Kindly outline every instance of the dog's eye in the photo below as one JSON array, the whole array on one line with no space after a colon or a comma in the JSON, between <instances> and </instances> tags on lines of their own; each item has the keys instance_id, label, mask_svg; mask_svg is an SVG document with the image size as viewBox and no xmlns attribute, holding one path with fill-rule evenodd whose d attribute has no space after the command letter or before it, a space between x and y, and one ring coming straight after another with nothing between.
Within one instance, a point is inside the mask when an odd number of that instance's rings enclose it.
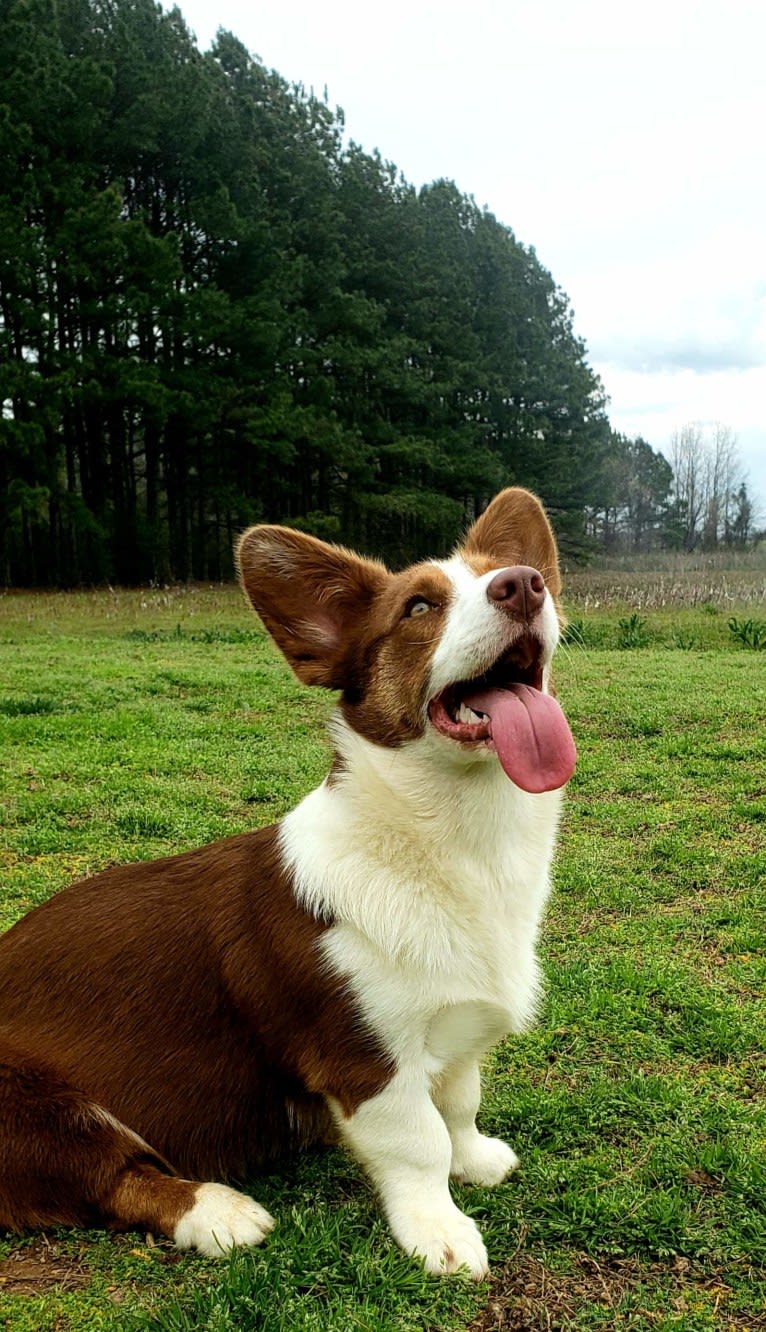
<instances>
[{"instance_id":1,"label":"dog's eye","mask_svg":"<svg viewBox=\"0 0 766 1332\"><path fill-rule=\"evenodd\" d=\"M419 616L427 613L433 609L433 604L421 597L414 597L406 605L404 614L406 618Z\"/></svg>"}]
</instances>

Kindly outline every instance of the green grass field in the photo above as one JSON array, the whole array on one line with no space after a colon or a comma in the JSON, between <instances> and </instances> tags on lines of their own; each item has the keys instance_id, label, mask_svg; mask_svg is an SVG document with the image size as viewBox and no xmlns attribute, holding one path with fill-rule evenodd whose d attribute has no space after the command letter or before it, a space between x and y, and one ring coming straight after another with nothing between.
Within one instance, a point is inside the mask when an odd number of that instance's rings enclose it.
<instances>
[{"instance_id":1,"label":"green grass field","mask_svg":"<svg viewBox=\"0 0 766 1332\"><path fill-rule=\"evenodd\" d=\"M543 943L548 995L537 1030L498 1049L487 1067L482 1127L507 1137L522 1157L521 1171L499 1190L458 1189L459 1202L482 1224L493 1264L491 1284L428 1278L393 1246L360 1171L340 1152L309 1156L254 1184L253 1192L278 1218L278 1229L263 1248L219 1263L179 1255L163 1241L67 1232L0 1240L0 1327L20 1332L162 1329L166 1332L349 1332L519 1329L766 1329L766 651L750 650L727 629L730 616L764 618L763 581L737 602L715 592L637 599L628 575L611 572L608 585L573 581L570 641L560 654L556 682L579 746ZM275 820L322 777L328 761L323 729L332 699L298 687L233 588L160 590L0 597L0 799L4 813L0 849L0 928L70 881L114 862L155 857Z\"/></svg>"}]
</instances>

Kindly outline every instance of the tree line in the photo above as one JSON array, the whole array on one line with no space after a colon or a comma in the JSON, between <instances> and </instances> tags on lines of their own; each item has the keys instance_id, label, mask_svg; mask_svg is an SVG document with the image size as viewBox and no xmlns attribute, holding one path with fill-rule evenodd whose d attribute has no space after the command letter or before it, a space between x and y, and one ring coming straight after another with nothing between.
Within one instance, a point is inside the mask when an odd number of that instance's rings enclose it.
<instances>
[{"instance_id":1,"label":"tree line","mask_svg":"<svg viewBox=\"0 0 766 1332\"><path fill-rule=\"evenodd\" d=\"M0 581L20 585L228 577L234 534L249 521L283 521L400 561L445 550L496 490L510 482L533 487L551 508L564 550L576 555L595 541L678 539L678 523L693 501L676 497L675 526L665 521L668 463L644 441L627 440L611 431L602 387L573 328L569 301L529 247L446 180L415 190L390 163L344 140L343 113L263 67L231 33L220 32L210 52L200 52L177 9L167 14L152 0L0 0Z\"/></svg>"},{"instance_id":2,"label":"tree line","mask_svg":"<svg viewBox=\"0 0 766 1332\"><path fill-rule=\"evenodd\" d=\"M613 432L613 448L603 465L597 501L586 506L586 531L598 548L611 552L642 552L660 548L690 552L698 549L711 550L720 546L744 548L761 536L754 525L756 517L738 451L736 437L729 427L719 422L707 428L692 421L672 433L668 459L640 437L631 439Z\"/></svg>"}]
</instances>

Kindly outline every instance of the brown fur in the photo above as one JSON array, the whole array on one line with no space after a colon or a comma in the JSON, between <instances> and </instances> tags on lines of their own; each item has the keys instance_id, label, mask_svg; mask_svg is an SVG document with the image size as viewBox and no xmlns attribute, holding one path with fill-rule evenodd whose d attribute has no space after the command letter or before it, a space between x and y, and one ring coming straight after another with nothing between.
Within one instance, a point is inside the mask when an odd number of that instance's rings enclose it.
<instances>
[{"instance_id":1,"label":"brown fur","mask_svg":"<svg viewBox=\"0 0 766 1332\"><path fill-rule=\"evenodd\" d=\"M444 618L452 596L452 585L443 571L432 565L422 564L398 574L391 574L387 585L377 598L364 628L355 676L348 683L341 700L341 711L353 729L376 744L396 746L421 736L425 726L425 707L432 658L438 644ZM431 602L431 610L414 618L405 612L416 598Z\"/></svg>"},{"instance_id":2,"label":"brown fur","mask_svg":"<svg viewBox=\"0 0 766 1332\"><path fill-rule=\"evenodd\" d=\"M0 942L0 1223L12 1227L56 1223L143 1224L136 1198L154 1217L165 1185L160 1172L241 1180L265 1161L292 1145L322 1135L329 1122L324 1097L333 1096L348 1113L383 1086L392 1071L337 979L323 974L315 946L325 926L299 909L279 857L276 828L268 828L170 859L113 869L58 894L13 927ZM130 1133L100 1121L93 1105L103 1107L151 1145L142 1150ZM131 1215L120 1213L120 1199L131 1199Z\"/></svg>"},{"instance_id":3,"label":"brown fur","mask_svg":"<svg viewBox=\"0 0 766 1332\"><path fill-rule=\"evenodd\" d=\"M469 531L460 551L478 574L493 568L509 567L520 564L531 566L541 573L553 597L558 598L561 592L561 582L555 538L541 503L532 493L519 488L508 488L497 495Z\"/></svg>"},{"instance_id":4,"label":"brown fur","mask_svg":"<svg viewBox=\"0 0 766 1332\"><path fill-rule=\"evenodd\" d=\"M322 684L342 690L341 709L349 724L363 737L382 745L395 746L418 737L425 727L425 689L430 667L452 591L450 579L435 565L426 562L394 575L380 564L281 527L252 527L239 543L238 562L245 591L299 678L307 683ZM417 597L429 602L432 610L413 618L407 611Z\"/></svg>"},{"instance_id":5,"label":"brown fur","mask_svg":"<svg viewBox=\"0 0 766 1332\"><path fill-rule=\"evenodd\" d=\"M241 581L253 605L298 677L305 683L343 689L356 647L358 630L376 593L383 588L389 576L384 566L286 527L262 526L249 529L237 544L236 561Z\"/></svg>"}]
</instances>

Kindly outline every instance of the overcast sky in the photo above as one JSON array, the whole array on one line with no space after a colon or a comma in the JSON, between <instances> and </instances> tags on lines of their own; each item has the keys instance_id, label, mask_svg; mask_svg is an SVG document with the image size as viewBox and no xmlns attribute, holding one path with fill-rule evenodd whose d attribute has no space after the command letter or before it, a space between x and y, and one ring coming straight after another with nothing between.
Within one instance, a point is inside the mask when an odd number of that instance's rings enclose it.
<instances>
[{"instance_id":1,"label":"overcast sky","mask_svg":"<svg viewBox=\"0 0 766 1332\"><path fill-rule=\"evenodd\" d=\"M766 518L766 94L766 3L762 0L644 0L640 6L595 0L388 0L384 6L357 0L215 0L182 0L180 8L204 49L219 25L230 29L266 64L291 82L300 82L344 109L349 137L394 162L414 185L448 176L531 245L572 301L577 329L609 394L612 425L666 450L673 430L690 421L721 421L733 428L762 518Z\"/></svg>"}]
</instances>

